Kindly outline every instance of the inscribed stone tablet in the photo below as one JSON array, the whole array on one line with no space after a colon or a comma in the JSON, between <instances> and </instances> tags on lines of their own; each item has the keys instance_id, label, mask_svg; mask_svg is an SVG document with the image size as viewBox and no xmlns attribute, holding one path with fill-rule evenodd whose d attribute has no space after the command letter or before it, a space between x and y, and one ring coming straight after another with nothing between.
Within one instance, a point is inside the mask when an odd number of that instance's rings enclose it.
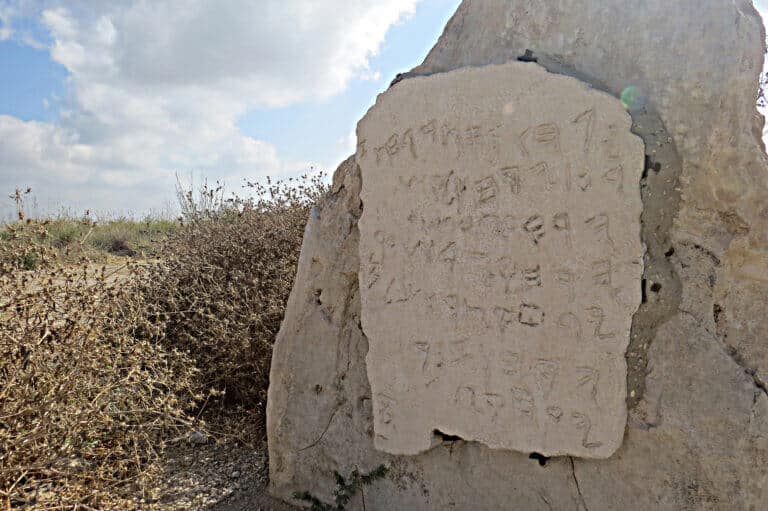
<instances>
[{"instance_id":1,"label":"inscribed stone tablet","mask_svg":"<svg viewBox=\"0 0 768 511\"><path fill-rule=\"evenodd\" d=\"M548 73L537 65L516 62L404 80L380 97L358 126L357 160L362 172L364 210L360 223L362 324L370 344L367 362L374 411L375 447L392 454L415 454L429 449L436 442L435 431L483 443L493 448L595 458L607 458L620 446L626 421L626 353L632 316L640 304L643 247L640 238L641 199L639 189L644 160L643 142L630 132L631 120L619 101L572 78Z\"/></svg>"}]
</instances>

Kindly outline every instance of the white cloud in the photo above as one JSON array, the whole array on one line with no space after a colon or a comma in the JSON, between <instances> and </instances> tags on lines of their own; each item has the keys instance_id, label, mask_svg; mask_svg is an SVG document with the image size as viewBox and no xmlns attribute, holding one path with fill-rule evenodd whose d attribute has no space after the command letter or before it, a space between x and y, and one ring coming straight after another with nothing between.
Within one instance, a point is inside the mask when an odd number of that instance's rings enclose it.
<instances>
[{"instance_id":1,"label":"white cloud","mask_svg":"<svg viewBox=\"0 0 768 511\"><path fill-rule=\"evenodd\" d=\"M370 81L374 81L375 82L381 80L382 76L381 72L376 71L374 72L364 72L359 75L360 80Z\"/></svg>"},{"instance_id":2,"label":"white cloud","mask_svg":"<svg viewBox=\"0 0 768 511\"><path fill-rule=\"evenodd\" d=\"M368 67L369 58L377 52L389 27L413 11L416 0L235 0L220 2L200 0L127 0L111 2L80 0L37 2L36 11L24 0L0 8L0 19L8 37L18 37L12 30L13 17L34 15L49 33L51 58L68 69L67 92L60 118L54 123L25 122L9 116L0 116L0 185L2 190L31 185L39 192L54 189L63 202L74 201L83 207L146 209L173 192L174 171L189 171L233 183L241 178L289 173L308 168L311 162L284 161L270 144L242 135L235 122L247 109L277 107L312 98L323 98L342 92L351 79L379 79Z\"/></svg>"},{"instance_id":3,"label":"white cloud","mask_svg":"<svg viewBox=\"0 0 768 511\"><path fill-rule=\"evenodd\" d=\"M10 39L13 33L11 26L11 21L14 15L14 11L12 10L10 6L0 5L0 41L4 41Z\"/></svg>"},{"instance_id":4,"label":"white cloud","mask_svg":"<svg viewBox=\"0 0 768 511\"><path fill-rule=\"evenodd\" d=\"M337 144L340 149L340 154L347 156L355 152L357 144L357 138L356 129L353 128L348 134L338 139Z\"/></svg>"}]
</instances>

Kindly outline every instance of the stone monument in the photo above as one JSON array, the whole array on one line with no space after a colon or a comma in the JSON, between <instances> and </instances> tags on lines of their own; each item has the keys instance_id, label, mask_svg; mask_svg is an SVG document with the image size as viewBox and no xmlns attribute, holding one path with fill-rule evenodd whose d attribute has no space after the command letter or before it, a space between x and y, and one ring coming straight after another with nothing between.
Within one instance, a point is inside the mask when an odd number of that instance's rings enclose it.
<instances>
[{"instance_id":1,"label":"stone monument","mask_svg":"<svg viewBox=\"0 0 768 511\"><path fill-rule=\"evenodd\" d=\"M621 443L606 428L587 439L605 444L599 460L554 436L541 443L511 434L492 439L486 426L472 431L464 416L438 416L436 405L409 413L418 429L417 446L375 439L387 419L378 385L401 376L400 368L380 376L365 362L381 357L387 342L414 342L411 360L428 360L414 343L459 340L400 338L388 334L402 329L394 322L386 332L366 311L361 294L385 285L382 308L387 305L387 270L383 264L379 284L366 288L377 271L369 256L376 212L368 201L402 201L398 197L374 199L370 179L383 179L400 158L410 158L410 140L432 140L419 130L433 118L439 123L435 135L440 153L443 117L418 119L409 138L397 119L380 118L392 131L363 125L367 142L335 172L331 192L319 202L308 222L296 279L274 351L267 408L271 492L288 501L298 492L307 492L323 502L334 502L335 474L370 473L382 465L389 469L387 477L363 488L346 509L385 510L691 510L763 510L768 499L768 297L768 168L760 136L764 121L755 110L757 80L763 64L765 33L759 16L749 0L645 0L571 0L464 0L423 64L403 75L386 97L394 97L414 82L459 70L484 72L482 66L519 62L551 81L568 77L567 94L585 95L553 118L529 110L532 127L557 121L559 130L583 134L588 116L573 124L575 117L597 105L593 144L607 138L606 122L618 121L622 158L628 158L623 193L637 193L634 140L626 135L626 117L604 117L622 96L632 120L631 132L643 140L645 161L639 187L642 204L640 239L645 247L641 282L629 271L611 287L627 287L618 298L624 301L598 332L618 334L617 344L626 343L626 321L640 292L641 304L632 316L626 356L626 422ZM422 274L390 289L393 305L419 288L421 306L449 312L460 312L464 301L428 302L423 299L457 294L455 282L431 289L446 263L420 264L418 258L443 231L427 226L428 241L407 257ZM457 163L435 174L455 173L454 183L483 169L496 172L499 198L514 195L509 182L501 179L503 167L535 168L537 151L552 151L551 128L525 137L531 160L479 160L476 168ZM449 159L460 134L467 155L476 139L472 123L448 131L446 155L426 153L423 144L415 155ZM547 164L547 172L521 174L520 185L561 187L566 168ZM552 203L541 202L542 249L564 235L555 227ZM637 244L623 252L619 239L636 244L636 223L615 230L616 220L610 215L608 232L620 253L636 254ZM571 216L574 245L600 234L595 221ZM399 220L435 201L430 184L421 198L390 214ZM594 315L578 309L583 343L596 343ZM589 278L574 291L583 297L595 289L590 258L575 260ZM560 310L542 302L543 326L558 328ZM520 301L506 304L520 332L538 327L520 324ZM592 169L592 185L618 191L618 185ZM531 243L518 222L505 234L512 240ZM476 302L467 297L467 307L497 307L495 294ZM434 447L413 456L388 453L421 450L432 427ZM565 288L550 274L541 273L543 290ZM517 437L521 451L488 447ZM483 381L476 381L475 406L485 410L493 400L479 400ZM600 371L597 399L623 389L609 390ZM501 216L530 208L505 201ZM566 240L550 263L568 262ZM518 146L517 132L501 141L506 152ZM585 390L577 374L574 388L557 388L558 395ZM623 414L614 404L594 424ZM591 206L614 210L607 194ZM487 360L502 365L513 360L496 354ZM575 426L566 405L560 420ZM375 171L376 150L381 145L381 171ZM403 166L398 171L421 172L421 166ZM459 401L471 404L471 394L459 393ZM544 94L550 85L534 87L531 93ZM482 271L473 278L479 284L490 275ZM422 113L430 97L412 107ZM535 196L542 202L548 195L541 187ZM570 185L577 193L579 170ZM490 96L481 103L489 106L499 99ZM540 390L529 380L531 396ZM512 103L518 113L528 105ZM577 364L561 360L572 372ZM569 455L546 457L559 450Z\"/></svg>"},{"instance_id":2,"label":"stone monument","mask_svg":"<svg viewBox=\"0 0 768 511\"><path fill-rule=\"evenodd\" d=\"M640 181L644 155L642 141L630 132L631 120L620 101L568 77L550 74L535 64L518 63L466 69L403 81L384 94L359 124L357 160L361 170L364 211L360 221L360 284L363 331L370 341L366 368L372 389L376 449L396 454L416 454L433 447L433 430L493 447L545 454L606 458L620 446L626 422L626 351L632 318L641 301Z\"/></svg>"}]
</instances>

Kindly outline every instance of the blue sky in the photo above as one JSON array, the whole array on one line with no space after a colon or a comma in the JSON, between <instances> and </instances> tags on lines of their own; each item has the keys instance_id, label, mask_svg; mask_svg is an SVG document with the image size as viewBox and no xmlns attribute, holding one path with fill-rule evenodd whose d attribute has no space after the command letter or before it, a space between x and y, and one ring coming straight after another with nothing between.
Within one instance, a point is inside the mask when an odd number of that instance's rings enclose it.
<instances>
[{"instance_id":1,"label":"blue sky","mask_svg":"<svg viewBox=\"0 0 768 511\"><path fill-rule=\"evenodd\" d=\"M0 87L0 114L12 115L24 120L34 120L50 122L55 120L57 113L56 99L62 96L67 72L64 67L52 62L47 51L30 47L13 41L0 42L0 70L5 78Z\"/></svg>"},{"instance_id":2,"label":"blue sky","mask_svg":"<svg viewBox=\"0 0 768 511\"><path fill-rule=\"evenodd\" d=\"M345 157L354 152L354 146L350 139L357 122L374 102L377 94L385 90L396 74L410 69L421 63L442 32L445 24L459 5L460 0L424 0L417 5L415 14L405 22L394 26L389 30L378 55L370 60L371 69L381 76L375 80L354 80L345 92L327 99L304 102L280 109L256 109L240 118L239 124L245 133L271 143L296 159L329 162Z\"/></svg>"},{"instance_id":3,"label":"blue sky","mask_svg":"<svg viewBox=\"0 0 768 511\"><path fill-rule=\"evenodd\" d=\"M398 72L406 71L421 62L461 0L227 0L223 2L197 0L0 0L0 220L9 218L13 204L2 198L18 187L32 187L36 195L32 213L45 214L64 208L76 213L89 209L112 215L172 210L176 173L225 182L230 190L237 191L243 179L296 175L314 167L330 173L340 161L354 151L354 125ZM756 0L756 5L764 13L768 0Z\"/></svg>"}]
</instances>

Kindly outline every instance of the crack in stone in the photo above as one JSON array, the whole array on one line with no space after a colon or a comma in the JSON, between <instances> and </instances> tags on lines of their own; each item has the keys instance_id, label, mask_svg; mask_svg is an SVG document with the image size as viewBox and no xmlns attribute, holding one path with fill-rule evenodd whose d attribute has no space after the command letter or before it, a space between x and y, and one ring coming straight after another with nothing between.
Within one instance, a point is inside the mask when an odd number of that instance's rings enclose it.
<instances>
[{"instance_id":1,"label":"crack in stone","mask_svg":"<svg viewBox=\"0 0 768 511\"><path fill-rule=\"evenodd\" d=\"M762 393L768 397L768 384L757 375L757 369L746 363L736 347L726 341L727 335L720 332L721 323L724 310L718 303L713 304L713 319L716 329L714 332L709 328L703 325L704 330L715 340L725 353L751 380L757 391L754 397L755 403L759 394ZM713 287L716 279L716 269L720 266L721 262L720 258L713 252L702 245L688 242L684 242L680 245L692 248L711 260L712 264L712 268L710 280L711 282L710 287ZM691 317L698 323L702 323L702 317L697 315L690 311L680 308L678 309L681 313Z\"/></svg>"},{"instance_id":2,"label":"crack in stone","mask_svg":"<svg viewBox=\"0 0 768 511\"><path fill-rule=\"evenodd\" d=\"M552 505L548 496L545 489L543 488L539 490L538 489L537 494L541 500L545 503L549 511L554 511Z\"/></svg>"},{"instance_id":3,"label":"crack in stone","mask_svg":"<svg viewBox=\"0 0 768 511\"><path fill-rule=\"evenodd\" d=\"M721 335L712 331L705 326L704 329L717 343L723 351L751 380L758 392L762 393L768 397L768 385L757 374L757 369L751 367L744 361L742 356L735 347L725 342ZM699 317L687 310L679 309L681 313L689 316L699 323L701 321Z\"/></svg>"},{"instance_id":4,"label":"crack in stone","mask_svg":"<svg viewBox=\"0 0 768 511\"><path fill-rule=\"evenodd\" d=\"M315 441L308 445L304 447L297 450L297 452L301 452L311 448L317 445L322 440L324 436L327 432L336 414L341 408L341 403L335 408L330 417L327 424L324 429L320 435Z\"/></svg>"},{"instance_id":5,"label":"crack in stone","mask_svg":"<svg viewBox=\"0 0 768 511\"><path fill-rule=\"evenodd\" d=\"M570 455L568 458L570 462L572 478L575 484L580 500L581 508L585 511L590 511L587 505L584 497L580 488L579 482L576 475L574 458Z\"/></svg>"},{"instance_id":6,"label":"crack in stone","mask_svg":"<svg viewBox=\"0 0 768 511\"><path fill-rule=\"evenodd\" d=\"M714 322L716 327L716 331L712 332L705 328L706 331L715 337L728 356L749 376L756 389L768 397L768 384L759 377L757 373L757 368L751 366L745 362L743 357L736 347L725 341L727 334L720 331L720 322L723 321L721 318L724 312L723 308L717 304L713 304L713 308ZM754 402L756 403L759 393L755 393Z\"/></svg>"},{"instance_id":7,"label":"crack in stone","mask_svg":"<svg viewBox=\"0 0 768 511\"><path fill-rule=\"evenodd\" d=\"M715 336L728 356L749 376L753 384L758 391L761 392L768 397L768 386L757 374L757 369L750 367L744 362L743 358L736 348L724 342L720 337L715 335ZM757 394L754 399L757 400Z\"/></svg>"},{"instance_id":8,"label":"crack in stone","mask_svg":"<svg viewBox=\"0 0 768 511\"><path fill-rule=\"evenodd\" d=\"M768 384L757 375L757 369L746 363L736 347L726 341L727 335L720 331L722 318L724 310L718 303L713 303L713 319L716 329L714 332L707 327L703 325L704 330L713 337L725 353L751 380L756 390L754 398L755 403L760 392L768 397ZM721 260L714 252L699 244L687 242L684 242L680 245L690 247L707 257L712 263L712 269L710 273L710 288L713 288L716 281L716 270L721 264ZM679 308L680 312L693 318L697 323L702 322L702 318L690 311Z\"/></svg>"}]
</instances>

